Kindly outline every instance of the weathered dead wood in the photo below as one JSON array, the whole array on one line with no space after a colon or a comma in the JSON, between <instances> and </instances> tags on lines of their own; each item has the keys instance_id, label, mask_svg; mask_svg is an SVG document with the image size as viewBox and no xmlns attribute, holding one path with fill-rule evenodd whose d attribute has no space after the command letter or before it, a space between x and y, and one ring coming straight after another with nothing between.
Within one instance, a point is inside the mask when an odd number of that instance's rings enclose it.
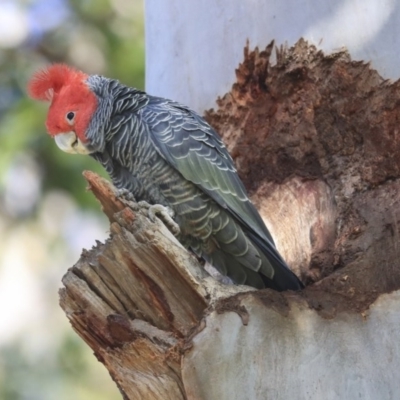
<instances>
[{"instance_id":1,"label":"weathered dead wood","mask_svg":"<svg viewBox=\"0 0 400 400\"><path fill-rule=\"evenodd\" d=\"M100 243L89 252L84 252L79 262L67 272L63 280L65 288L60 291L61 304L76 331L94 351L97 358L104 363L127 399L185 399L180 370L180 351L184 344L183 340L199 322L208 303L205 290L199 285L199 279L205 274L195 257L187 252L161 223L153 224L139 211L135 212L115 197L112 187L108 182L92 173L86 172L85 176L111 222L110 237L104 245Z\"/></svg>"},{"instance_id":2,"label":"weathered dead wood","mask_svg":"<svg viewBox=\"0 0 400 400\"><path fill-rule=\"evenodd\" d=\"M110 239L85 252L79 261L63 278L65 288L60 291L61 303L73 327L105 365L126 399L221 399L308 398L310 387L318 388L316 398L352 398L363 391L370 396L385 393L385 399L396 393L398 357L388 358L390 354L399 354L400 339L396 329L398 297L377 297L400 288L399 247L400 227L400 162L397 123L400 119L400 83L389 84L362 62L352 62L346 52L327 57L301 40L295 47L277 52L277 65L270 65L271 45L264 51L245 52L245 60L237 72L238 81L229 94L219 100L220 110L208 113L209 120L224 137L236 161L239 172L289 263L310 286L299 294L265 291L237 294L242 288L221 286L206 275L198 261L181 246L161 222L151 223L137 205L116 198L112 186L92 173L84 174L110 221ZM391 374L377 374L369 360L377 360L390 366ZM343 367L348 373L339 386L331 378L330 369L340 372ZM363 377L362 391L351 379L352 374ZM381 329L386 332L382 340L373 333ZM386 306L391 312L382 314Z\"/></svg>"},{"instance_id":3,"label":"weathered dead wood","mask_svg":"<svg viewBox=\"0 0 400 400\"><path fill-rule=\"evenodd\" d=\"M110 220L110 237L104 244L100 243L89 251L84 251L78 263L69 270L63 279L64 288L60 290L60 303L75 330L93 350L98 360L104 364L126 399L185 399L186 395L181 374L181 356L188 347L192 336L204 327L200 322L208 305L218 298L254 289L243 287L224 287L208 275L195 257L184 248L161 222L150 222L147 217L147 210L138 208L138 204L116 197L115 189L110 183L92 172L86 171L84 175L89 184L89 188L101 203L103 210Z\"/></svg>"}]
</instances>

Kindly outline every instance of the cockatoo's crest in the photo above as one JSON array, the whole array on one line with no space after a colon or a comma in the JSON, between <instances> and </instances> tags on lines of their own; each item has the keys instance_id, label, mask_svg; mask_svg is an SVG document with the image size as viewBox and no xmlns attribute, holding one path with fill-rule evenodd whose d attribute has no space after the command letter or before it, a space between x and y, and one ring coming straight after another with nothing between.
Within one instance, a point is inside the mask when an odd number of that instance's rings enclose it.
<instances>
[{"instance_id":1,"label":"cockatoo's crest","mask_svg":"<svg viewBox=\"0 0 400 400\"><path fill-rule=\"evenodd\" d=\"M40 71L33 75L28 84L28 93L34 100L48 101L52 101L54 97L54 94L58 94L63 87L73 85L77 82L82 82L87 79L88 75L71 67L64 64L54 64Z\"/></svg>"}]
</instances>

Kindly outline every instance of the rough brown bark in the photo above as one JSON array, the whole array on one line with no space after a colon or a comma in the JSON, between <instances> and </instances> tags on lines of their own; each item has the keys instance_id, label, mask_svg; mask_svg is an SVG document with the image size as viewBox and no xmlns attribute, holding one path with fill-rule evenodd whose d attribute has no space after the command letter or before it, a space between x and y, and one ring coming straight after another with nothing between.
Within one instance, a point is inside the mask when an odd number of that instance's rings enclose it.
<instances>
[{"instance_id":1,"label":"rough brown bark","mask_svg":"<svg viewBox=\"0 0 400 400\"><path fill-rule=\"evenodd\" d=\"M237 70L237 80L230 93L218 100L219 110L206 113L208 120L221 134L235 160L238 170L254 201L269 224L282 252L293 269L309 284L328 276L318 287L332 293L339 293L349 300L353 299L355 309L367 307L378 295L398 289L400 284L399 247L400 218L399 209L400 143L398 136L400 113L400 82L387 82L364 61L352 61L346 51L327 56L301 39L292 49L277 49L275 66L270 64L273 42L263 51L245 49L245 60Z\"/></svg>"},{"instance_id":2,"label":"rough brown bark","mask_svg":"<svg viewBox=\"0 0 400 400\"><path fill-rule=\"evenodd\" d=\"M76 331L94 351L97 358L104 363L126 399L169 399L202 398L196 388L185 386L180 362L186 353L189 360L192 340L204 327L210 313L224 314L233 311L240 316L244 327L252 317L242 304L260 304L287 318L293 305L295 309L312 308L324 318L333 318L340 312L365 312L381 293L387 293L400 288L399 204L400 142L397 138L400 92L400 83L386 82L364 62L352 62L346 51L327 57L301 39L293 48L277 50L275 66L270 63L273 43L263 51L245 49L245 60L237 70L237 82L229 93L219 100L219 110L207 112L207 119L223 136L235 160L240 174L290 265L309 286L299 294L273 292L269 290L227 296L239 292L240 288L222 286L207 277L198 261L181 246L161 222L151 223L136 205L116 198L112 186L92 173L84 173L91 189L99 200L110 221L110 239L89 251L85 251L77 264L67 272L63 280L65 287L60 292L61 304ZM202 365L190 364L186 369L187 379L192 383L194 371Z\"/></svg>"},{"instance_id":3,"label":"rough brown bark","mask_svg":"<svg viewBox=\"0 0 400 400\"><path fill-rule=\"evenodd\" d=\"M92 172L86 171L84 175L89 184L89 188L100 202L110 222L110 237L104 244L100 243L89 251L84 250L80 260L66 274L63 279L64 288L60 290L60 303L75 330L92 349L98 360L104 364L126 399L187 399L181 375L181 356L190 345L191 336L202 329L201 321L209 304L213 303L216 297L224 297L247 289L225 288L208 276L196 258L186 250L160 221L150 222L147 217L147 210L139 208L136 203L117 198L112 184Z\"/></svg>"},{"instance_id":4,"label":"rough brown bark","mask_svg":"<svg viewBox=\"0 0 400 400\"><path fill-rule=\"evenodd\" d=\"M133 202L130 207L115 197L111 184L92 173L86 171L85 176L93 192L101 202L104 211L110 219L110 237L105 244L99 243L90 251L85 251L79 261L63 278L64 289L60 290L60 302L73 327L93 350L97 358L106 366L126 399L185 399L180 370L180 353L183 342L200 320L207 305L204 289L197 282L204 273L195 258L184 249L161 223L150 223Z\"/></svg>"}]
</instances>

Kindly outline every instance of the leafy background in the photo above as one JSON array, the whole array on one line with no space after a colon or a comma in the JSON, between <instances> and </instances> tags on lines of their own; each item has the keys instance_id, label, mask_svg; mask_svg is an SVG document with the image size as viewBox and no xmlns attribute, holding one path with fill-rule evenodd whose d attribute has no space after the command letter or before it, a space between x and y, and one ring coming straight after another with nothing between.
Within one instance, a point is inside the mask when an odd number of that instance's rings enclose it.
<instances>
[{"instance_id":1,"label":"leafy background","mask_svg":"<svg viewBox=\"0 0 400 400\"><path fill-rule=\"evenodd\" d=\"M44 125L47 105L35 102L27 98L25 88L29 77L38 69L52 62L65 62L88 72L116 78L126 84L140 88L144 87L144 55L143 0L0 0L0 317L0 399L80 400L121 398L106 370L95 358L89 349L73 332L63 312L58 306L58 291L63 274L79 257L82 248L90 248L97 240L104 240L107 236L108 225L92 195L86 191L82 171L88 169L104 174L91 158L61 153L46 133Z\"/></svg>"}]
</instances>

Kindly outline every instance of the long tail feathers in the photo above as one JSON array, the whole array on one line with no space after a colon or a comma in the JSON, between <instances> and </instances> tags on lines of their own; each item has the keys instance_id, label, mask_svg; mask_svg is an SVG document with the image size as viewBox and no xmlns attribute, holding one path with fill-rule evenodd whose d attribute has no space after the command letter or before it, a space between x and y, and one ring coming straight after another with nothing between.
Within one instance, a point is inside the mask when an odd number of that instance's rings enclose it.
<instances>
[{"instance_id":1,"label":"long tail feathers","mask_svg":"<svg viewBox=\"0 0 400 400\"><path fill-rule=\"evenodd\" d=\"M268 263L274 268L274 275L272 279L269 278L261 272L260 275L266 287L279 291L290 290L300 290L305 287L300 280L289 268L276 249L270 244L262 240L256 235L250 232L246 232L249 238L257 247L266 258Z\"/></svg>"}]
</instances>

